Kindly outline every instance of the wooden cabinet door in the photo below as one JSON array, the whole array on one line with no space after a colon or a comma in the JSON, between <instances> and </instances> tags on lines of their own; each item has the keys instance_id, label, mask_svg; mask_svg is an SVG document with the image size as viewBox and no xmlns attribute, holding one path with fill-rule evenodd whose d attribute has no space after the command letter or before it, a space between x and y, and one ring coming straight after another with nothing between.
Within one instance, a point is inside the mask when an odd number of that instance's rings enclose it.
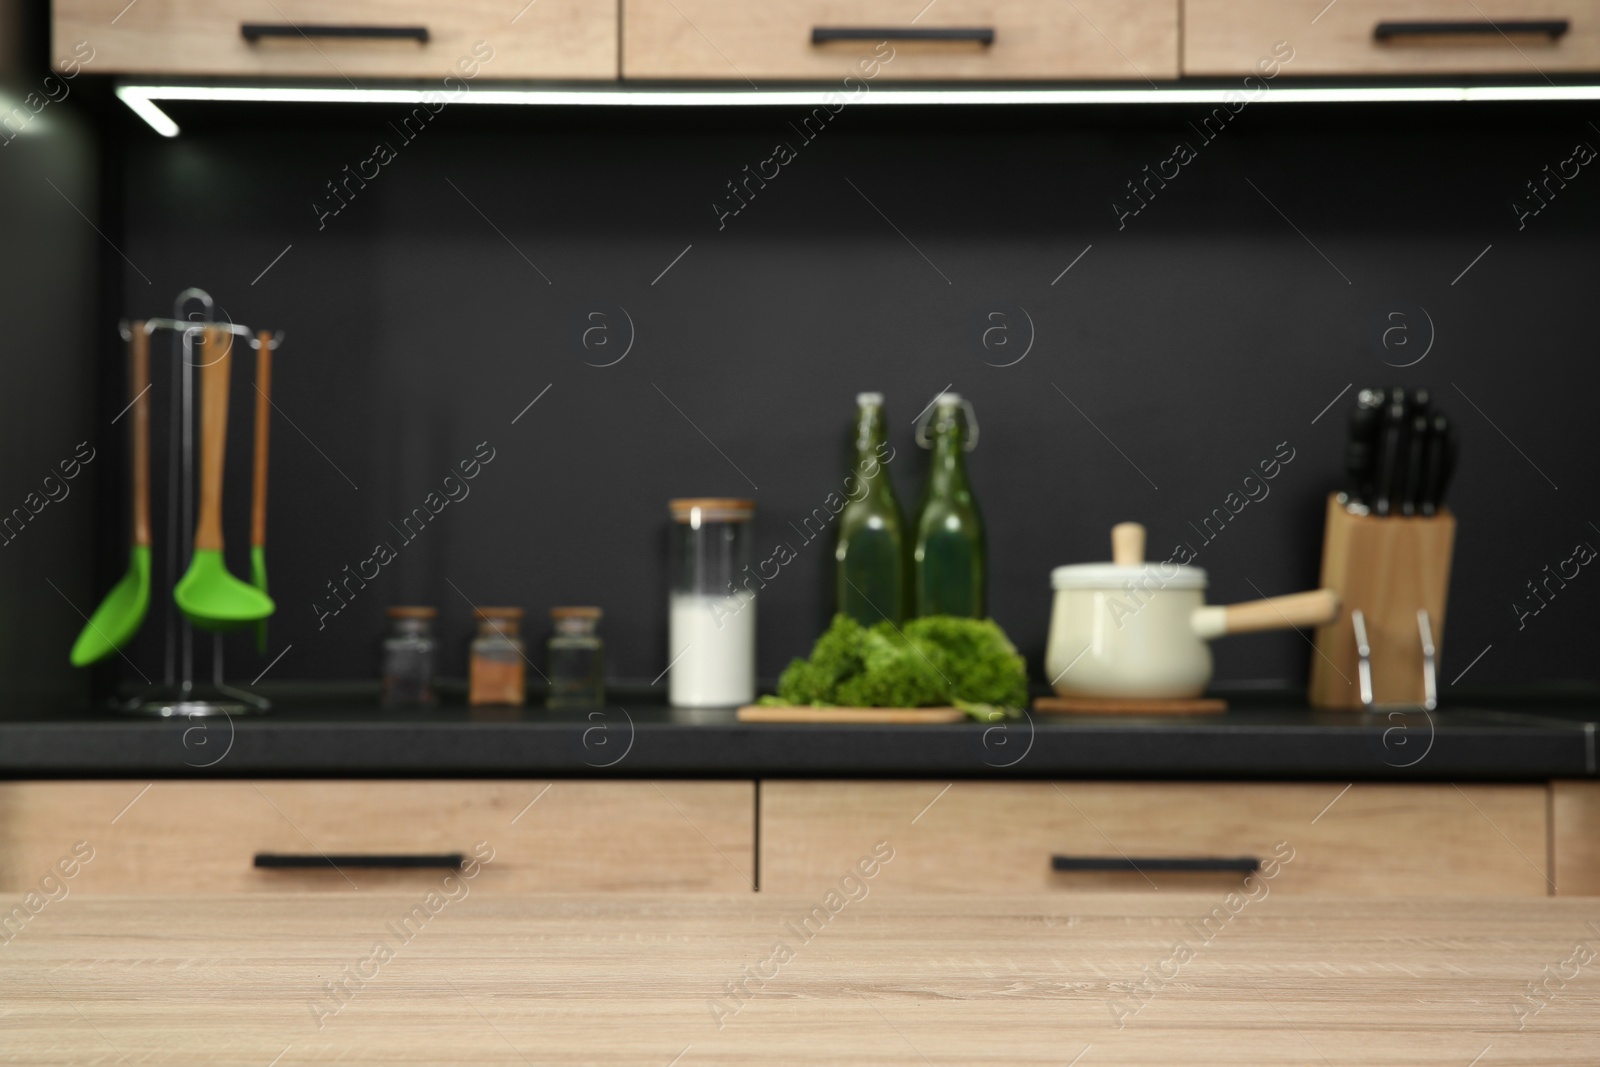
<instances>
[{"instance_id":1,"label":"wooden cabinet door","mask_svg":"<svg viewBox=\"0 0 1600 1067\"><path fill-rule=\"evenodd\" d=\"M1491 73L1522 76L1543 84L1543 74L1600 69L1600 0L1333 0L1184 0L1183 72L1187 75L1243 76L1252 72L1259 58L1271 55L1281 41L1294 57L1281 65L1283 75L1379 75Z\"/></svg>"},{"instance_id":2,"label":"wooden cabinet door","mask_svg":"<svg viewBox=\"0 0 1600 1067\"><path fill-rule=\"evenodd\" d=\"M1238 888L1246 883L1240 860L1259 860L1271 892L1389 896L1547 895L1546 790L1543 786L1351 784L1067 782L1063 783L778 781L761 783L761 866L763 891L815 893L832 887L881 841L894 851L874 882L888 892L984 892L1212 890ZM1212 870L1175 870L1186 861Z\"/></svg>"},{"instance_id":3,"label":"wooden cabinet door","mask_svg":"<svg viewBox=\"0 0 1600 1067\"><path fill-rule=\"evenodd\" d=\"M439 81L441 93L457 92L472 79L613 79L617 77L617 4L610 0L466 0L192 0L55 0L52 8L54 55L71 56L74 43L85 41L94 54L82 66L91 73L326 78L341 84L360 78L412 78Z\"/></svg>"},{"instance_id":4,"label":"wooden cabinet door","mask_svg":"<svg viewBox=\"0 0 1600 1067\"><path fill-rule=\"evenodd\" d=\"M848 96L873 80L956 79L991 80L1040 79L1109 79L1137 81L1177 76L1178 0L938 0L752 0L623 0L623 77L709 79L751 83L766 79L805 79L832 83Z\"/></svg>"},{"instance_id":5,"label":"wooden cabinet door","mask_svg":"<svg viewBox=\"0 0 1600 1067\"><path fill-rule=\"evenodd\" d=\"M1552 824L1552 877L1557 895L1600 896L1600 781L1557 781L1552 784L1551 820Z\"/></svg>"},{"instance_id":6,"label":"wooden cabinet door","mask_svg":"<svg viewBox=\"0 0 1600 1067\"><path fill-rule=\"evenodd\" d=\"M448 857L459 856L474 889L513 892L629 891L751 891L754 887L754 786L752 782L513 781L22 782L0 784L0 892L29 892L52 872L59 883L66 875L57 862L78 860L67 891L93 893L336 891L435 886L450 872Z\"/></svg>"}]
</instances>

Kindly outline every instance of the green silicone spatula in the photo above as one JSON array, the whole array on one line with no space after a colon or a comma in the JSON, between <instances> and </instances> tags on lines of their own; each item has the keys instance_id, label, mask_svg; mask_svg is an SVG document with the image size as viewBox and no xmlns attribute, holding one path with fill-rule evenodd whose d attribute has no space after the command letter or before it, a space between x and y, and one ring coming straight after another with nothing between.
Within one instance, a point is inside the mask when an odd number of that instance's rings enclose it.
<instances>
[{"instance_id":1,"label":"green silicone spatula","mask_svg":"<svg viewBox=\"0 0 1600 1067\"><path fill-rule=\"evenodd\" d=\"M73 645L69 659L75 667L84 667L101 660L123 646L139 630L148 609L151 579L151 544L149 478L149 338L143 322L131 323L129 347L129 385L131 397L132 477L133 525L129 569L97 607Z\"/></svg>"},{"instance_id":2,"label":"green silicone spatula","mask_svg":"<svg viewBox=\"0 0 1600 1067\"><path fill-rule=\"evenodd\" d=\"M188 570L174 588L174 602L194 626L219 631L263 620L274 612L275 604L265 593L229 574L223 557L222 494L233 336L224 329L208 327L202 331L201 350L200 500L193 555Z\"/></svg>"},{"instance_id":3,"label":"green silicone spatula","mask_svg":"<svg viewBox=\"0 0 1600 1067\"><path fill-rule=\"evenodd\" d=\"M262 331L258 333L256 365L257 373L255 410L254 467L252 498L251 584L264 594L268 591L265 558L266 506L272 349L270 332ZM264 655L267 648L267 621L263 619L256 623L257 650Z\"/></svg>"}]
</instances>

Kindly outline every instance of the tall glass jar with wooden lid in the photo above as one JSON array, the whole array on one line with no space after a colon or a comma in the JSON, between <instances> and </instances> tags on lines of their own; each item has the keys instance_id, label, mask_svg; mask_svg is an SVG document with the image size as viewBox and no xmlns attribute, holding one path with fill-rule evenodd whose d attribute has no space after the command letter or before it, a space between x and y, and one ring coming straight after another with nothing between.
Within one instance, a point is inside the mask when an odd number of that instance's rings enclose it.
<instances>
[{"instance_id":1,"label":"tall glass jar with wooden lid","mask_svg":"<svg viewBox=\"0 0 1600 1067\"><path fill-rule=\"evenodd\" d=\"M763 581L750 566L754 502L746 499L714 498L682 498L669 501L673 524L670 539L672 559L669 613L669 694L672 705L688 707L728 707L750 703L755 697L756 593Z\"/></svg>"}]
</instances>

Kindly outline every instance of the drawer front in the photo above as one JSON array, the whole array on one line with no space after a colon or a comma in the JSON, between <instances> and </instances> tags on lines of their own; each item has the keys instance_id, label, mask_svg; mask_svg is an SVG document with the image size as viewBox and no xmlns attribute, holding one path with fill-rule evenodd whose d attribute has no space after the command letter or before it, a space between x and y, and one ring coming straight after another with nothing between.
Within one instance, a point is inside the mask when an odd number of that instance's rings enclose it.
<instances>
[{"instance_id":1,"label":"drawer front","mask_svg":"<svg viewBox=\"0 0 1600 1067\"><path fill-rule=\"evenodd\" d=\"M68 891L98 893L344 891L438 885L447 868L400 866L459 852L474 873L473 888L507 892L634 891L752 891L754 875L754 784L749 782L558 782L314 781L206 782L57 782L0 784L0 892L36 891L45 875L65 876L57 862L78 860ZM374 857L401 857L394 867L362 866ZM258 867L256 856L277 857L264 862L288 866Z\"/></svg>"},{"instance_id":2,"label":"drawer front","mask_svg":"<svg viewBox=\"0 0 1600 1067\"><path fill-rule=\"evenodd\" d=\"M1554 880L1558 896L1600 896L1600 781L1559 781L1552 784L1552 802L1551 807Z\"/></svg>"},{"instance_id":3,"label":"drawer front","mask_svg":"<svg viewBox=\"0 0 1600 1067\"><path fill-rule=\"evenodd\" d=\"M1547 895L1546 790L1540 786L1433 786L1354 784L1341 796L1338 784L1084 783L902 783L815 781L761 783L762 891L814 893L837 887L861 857L884 841L894 857L875 873L874 892L985 892L1210 890L1239 888L1246 877L1235 865L1242 856L1261 860L1273 893L1389 895ZM1203 861L1220 870L1185 871L1162 869L1179 860ZM1072 870L1052 870L1059 855Z\"/></svg>"},{"instance_id":4,"label":"drawer front","mask_svg":"<svg viewBox=\"0 0 1600 1067\"><path fill-rule=\"evenodd\" d=\"M1600 69L1600 0L1335 0L1184 0L1183 72L1188 75L1245 75L1282 40L1294 56L1280 68L1284 75L1334 75L1490 73L1521 75L1541 81L1541 73ZM1566 22L1566 31L1558 36L1540 29L1540 24Z\"/></svg>"},{"instance_id":5,"label":"drawer front","mask_svg":"<svg viewBox=\"0 0 1600 1067\"><path fill-rule=\"evenodd\" d=\"M87 40L95 52L85 68L95 73L304 77L336 79L369 77L422 78L439 81L445 95L463 89L456 79L443 86L444 77L613 79L617 77L617 6L614 0L537 0L524 7L521 0L456 0L450 3L415 0L143 0L57 0L53 5L54 54L70 55L73 43ZM427 41L401 36L323 36L314 27L353 27L391 33L425 26ZM250 42L241 30L247 24L266 25L268 34Z\"/></svg>"},{"instance_id":6,"label":"drawer front","mask_svg":"<svg viewBox=\"0 0 1600 1067\"><path fill-rule=\"evenodd\" d=\"M845 95L862 91L866 80L951 79L1167 79L1177 75L1177 0L942 0L935 5L905 0L623 0L623 76L631 78L683 78L752 81L759 79L815 79L837 84ZM915 39L931 31L993 31L988 44L971 34L940 39ZM859 39L849 37L864 30L883 30Z\"/></svg>"}]
</instances>

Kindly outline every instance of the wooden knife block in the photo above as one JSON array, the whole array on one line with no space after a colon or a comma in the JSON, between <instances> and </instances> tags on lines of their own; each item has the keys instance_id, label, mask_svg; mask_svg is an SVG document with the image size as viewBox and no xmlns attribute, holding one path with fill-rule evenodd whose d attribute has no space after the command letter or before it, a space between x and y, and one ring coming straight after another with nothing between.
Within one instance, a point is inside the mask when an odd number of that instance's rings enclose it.
<instances>
[{"instance_id":1,"label":"wooden knife block","mask_svg":"<svg viewBox=\"0 0 1600 1067\"><path fill-rule=\"evenodd\" d=\"M1423 652L1417 617L1419 608L1429 612L1437 663L1440 659L1456 522L1447 508L1432 517L1354 515L1347 512L1334 493L1329 495L1320 586L1336 591L1342 599L1338 619L1317 629L1310 673L1309 703L1322 708L1362 708L1358 670L1359 659L1351 612L1362 610L1370 649L1374 704L1421 704L1424 699Z\"/></svg>"}]
</instances>

